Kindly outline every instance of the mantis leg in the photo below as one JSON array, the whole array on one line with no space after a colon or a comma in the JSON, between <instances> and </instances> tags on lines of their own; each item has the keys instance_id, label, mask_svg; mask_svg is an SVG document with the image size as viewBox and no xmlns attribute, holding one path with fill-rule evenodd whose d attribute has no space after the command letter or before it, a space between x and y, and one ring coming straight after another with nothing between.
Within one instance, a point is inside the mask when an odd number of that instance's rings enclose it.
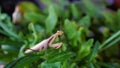
<instances>
[{"instance_id":1,"label":"mantis leg","mask_svg":"<svg viewBox=\"0 0 120 68\"><path fill-rule=\"evenodd\" d=\"M64 33L61 31L56 31L58 32L54 34L49 38L50 40L48 44L49 45L54 45L52 44L57 37L62 35Z\"/></svg>"},{"instance_id":2,"label":"mantis leg","mask_svg":"<svg viewBox=\"0 0 120 68\"><path fill-rule=\"evenodd\" d=\"M62 43L61 41L60 43L52 44L48 46L51 47L57 49L61 47Z\"/></svg>"}]
</instances>

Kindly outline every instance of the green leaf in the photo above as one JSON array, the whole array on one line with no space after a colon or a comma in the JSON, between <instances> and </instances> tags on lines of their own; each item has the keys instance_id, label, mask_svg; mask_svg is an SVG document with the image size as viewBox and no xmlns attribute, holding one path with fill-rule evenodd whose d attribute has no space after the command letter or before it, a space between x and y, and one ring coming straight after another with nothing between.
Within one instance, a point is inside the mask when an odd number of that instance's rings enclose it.
<instances>
[{"instance_id":1,"label":"green leaf","mask_svg":"<svg viewBox=\"0 0 120 68\"><path fill-rule=\"evenodd\" d=\"M117 22L115 23L116 25L116 29L115 28L116 31L120 29L120 27L117 27L118 26L120 26L120 8L117 12L117 17L116 15L117 19Z\"/></svg>"},{"instance_id":2,"label":"green leaf","mask_svg":"<svg viewBox=\"0 0 120 68\"><path fill-rule=\"evenodd\" d=\"M105 41L100 45L99 49L101 49L106 45L116 38L117 37L119 37L120 35L120 31L119 31L115 33Z\"/></svg>"},{"instance_id":3,"label":"green leaf","mask_svg":"<svg viewBox=\"0 0 120 68\"><path fill-rule=\"evenodd\" d=\"M75 22L69 21L67 18L64 22L64 31L67 35L70 40L74 38L75 38L77 31L76 33L77 25Z\"/></svg>"},{"instance_id":4,"label":"green leaf","mask_svg":"<svg viewBox=\"0 0 120 68\"><path fill-rule=\"evenodd\" d=\"M71 52L61 52L63 53L59 53L52 55L54 56L48 57L46 58L48 62L62 62L69 59L75 55Z\"/></svg>"},{"instance_id":5,"label":"green leaf","mask_svg":"<svg viewBox=\"0 0 120 68\"><path fill-rule=\"evenodd\" d=\"M85 13L95 18L97 18L101 17L101 10L105 9L104 8L104 6L103 5L99 6L95 3L93 1L87 0L82 0L82 4L81 5L82 7L81 8L85 11L83 12L87 12ZM97 2L99 0L95 1Z\"/></svg>"},{"instance_id":6,"label":"green leaf","mask_svg":"<svg viewBox=\"0 0 120 68\"><path fill-rule=\"evenodd\" d=\"M107 22L107 24L110 23L114 22L114 15L111 13L107 11L104 11L103 14L104 17Z\"/></svg>"},{"instance_id":7,"label":"green leaf","mask_svg":"<svg viewBox=\"0 0 120 68\"><path fill-rule=\"evenodd\" d=\"M18 58L19 57L25 56L24 51L25 48L28 43L26 42L28 41L24 41L25 45L24 43L19 50Z\"/></svg>"},{"instance_id":8,"label":"green leaf","mask_svg":"<svg viewBox=\"0 0 120 68\"><path fill-rule=\"evenodd\" d=\"M78 36L76 36L76 39L78 39L80 43L81 44L85 42L85 39L88 33L88 30L86 30L86 27L81 26L78 30Z\"/></svg>"},{"instance_id":9,"label":"green leaf","mask_svg":"<svg viewBox=\"0 0 120 68\"><path fill-rule=\"evenodd\" d=\"M27 22L31 22L35 23L40 22L44 22L45 18L45 16L39 13L32 12L28 12L24 14L24 20Z\"/></svg>"},{"instance_id":10,"label":"green leaf","mask_svg":"<svg viewBox=\"0 0 120 68\"><path fill-rule=\"evenodd\" d=\"M18 45L16 46L20 46L22 43L16 40L16 41L8 39L9 38L0 38L0 44L10 45L14 46ZM15 44L15 42L16 42L16 43Z\"/></svg>"},{"instance_id":11,"label":"green leaf","mask_svg":"<svg viewBox=\"0 0 120 68\"><path fill-rule=\"evenodd\" d=\"M104 11L103 14L103 18L105 18L105 24L108 28L109 26L109 29L115 32L119 30L119 26L118 28L119 25L119 21L118 19L119 17L119 13L117 16L116 14L109 11ZM109 24L109 25L108 26L108 24Z\"/></svg>"},{"instance_id":12,"label":"green leaf","mask_svg":"<svg viewBox=\"0 0 120 68\"><path fill-rule=\"evenodd\" d=\"M79 15L80 11L79 13L78 9L75 4L71 4L71 9L73 17L74 18L76 19L79 18L80 14Z\"/></svg>"},{"instance_id":13,"label":"green leaf","mask_svg":"<svg viewBox=\"0 0 120 68\"><path fill-rule=\"evenodd\" d=\"M91 68L95 68L94 64L92 63L88 63L88 67Z\"/></svg>"},{"instance_id":14,"label":"green leaf","mask_svg":"<svg viewBox=\"0 0 120 68\"><path fill-rule=\"evenodd\" d=\"M33 32L32 35L34 37L34 41L33 39L31 45L30 43L31 46L35 45L36 41L37 43L38 36L33 23L31 23L28 25L28 29ZM30 39L32 38L27 38Z\"/></svg>"},{"instance_id":15,"label":"green leaf","mask_svg":"<svg viewBox=\"0 0 120 68\"><path fill-rule=\"evenodd\" d=\"M95 58L98 53L98 51L100 43L97 41L93 47L93 49L89 57L88 61L90 62Z\"/></svg>"},{"instance_id":16,"label":"green leaf","mask_svg":"<svg viewBox=\"0 0 120 68\"><path fill-rule=\"evenodd\" d=\"M4 20L7 16L7 14L1 14L1 11L0 14L0 21Z\"/></svg>"},{"instance_id":17,"label":"green leaf","mask_svg":"<svg viewBox=\"0 0 120 68\"><path fill-rule=\"evenodd\" d=\"M13 50L13 52L16 51L16 53L19 49L17 48L20 46L15 46L5 45L1 45L1 49L4 51L12 52Z\"/></svg>"},{"instance_id":18,"label":"green leaf","mask_svg":"<svg viewBox=\"0 0 120 68\"><path fill-rule=\"evenodd\" d=\"M119 42L120 42L120 37L117 38L111 42L107 45L102 48L101 51L103 51L112 46Z\"/></svg>"},{"instance_id":19,"label":"green leaf","mask_svg":"<svg viewBox=\"0 0 120 68\"><path fill-rule=\"evenodd\" d=\"M29 55L22 57L17 59L17 60L11 62L4 67L6 68L22 68L27 65L29 65L33 62L34 62L40 58L40 55Z\"/></svg>"},{"instance_id":20,"label":"green leaf","mask_svg":"<svg viewBox=\"0 0 120 68\"><path fill-rule=\"evenodd\" d=\"M95 64L99 64L99 66L106 68L120 68L118 67L113 64L113 65L109 63L102 62L98 62Z\"/></svg>"},{"instance_id":21,"label":"green leaf","mask_svg":"<svg viewBox=\"0 0 120 68\"><path fill-rule=\"evenodd\" d=\"M86 15L88 16L84 16L81 20L80 18L79 24L85 26L90 27L91 25L90 16Z\"/></svg>"},{"instance_id":22,"label":"green leaf","mask_svg":"<svg viewBox=\"0 0 120 68\"><path fill-rule=\"evenodd\" d=\"M38 67L41 68L61 68L60 65L61 67L61 63L60 62L56 62L52 63L42 62L44 63L40 63L42 64Z\"/></svg>"},{"instance_id":23,"label":"green leaf","mask_svg":"<svg viewBox=\"0 0 120 68\"><path fill-rule=\"evenodd\" d=\"M82 45L81 46L78 52L78 57L79 55L80 60L85 57L89 55L91 51L91 47L93 43L93 39L90 39Z\"/></svg>"},{"instance_id":24,"label":"green leaf","mask_svg":"<svg viewBox=\"0 0 120 68\"><path fill-rule=\"evenodd\" d=\"M21 38L17 33L14 26L10 20L10 17L9 16L5 14L1 14L0 17L1 21L0 19L0 32L1 32L7 36L11 37L10 38L15 40L16 39L20 41L23 40Z\"/></svg>"},{"instance_id":25,"label":"green leaf","mask_svg":"<svg viewBox=\"0 0 120 68\"><path fill-rule=\"evenodd\" d=\"M55 27L57 23L57 16L53 6L50 6L48 12L49 10L49 14L45 22L46 30L47 33L51 33Z\"/></svg>"},{"instance_id":26,"label":"green leaf","mask_svg":"<svg viewBox=\"0 0 120 68\"><path fill-rule=\"evenodd\" d=\"M14 33L15 32L10 31L8 27L6 25L5 27L5 23L4 25L1 21L0 23L0 27L3 29L5 29L3 30L9 34L9 35L14 37L17 38L19 37Z\"/></svg>"}]
</instances>

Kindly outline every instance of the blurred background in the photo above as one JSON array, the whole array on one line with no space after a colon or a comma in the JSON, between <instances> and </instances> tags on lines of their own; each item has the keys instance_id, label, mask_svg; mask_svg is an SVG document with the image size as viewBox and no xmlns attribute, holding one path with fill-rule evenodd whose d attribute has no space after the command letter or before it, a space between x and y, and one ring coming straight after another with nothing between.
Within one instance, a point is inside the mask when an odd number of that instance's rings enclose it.
<instances>
[{"instance_id":1,"label":"blurred background","mask_svg":"<svg viewBox=\"0 0 120 68\"><path fill-rule=\"evenodd\" d=\"M0 68L120 68L120 0L0 0ZM28 49L43 40L49 37L53 34L58 30L62 30L65 34L59 38L56 39L55 42L61 41L63 43L62 47L58 49L48 48L47 50L43 50L38 52L35 52L30 54L26 54L23 52L27 49Z\"/></svg>"}]
</instances>

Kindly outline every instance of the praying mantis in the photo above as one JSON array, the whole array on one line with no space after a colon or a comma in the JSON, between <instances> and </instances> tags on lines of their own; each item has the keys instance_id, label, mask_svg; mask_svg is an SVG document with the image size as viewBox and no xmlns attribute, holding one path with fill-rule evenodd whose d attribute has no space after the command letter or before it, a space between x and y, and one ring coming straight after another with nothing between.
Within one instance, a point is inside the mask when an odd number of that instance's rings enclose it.
<instances>
[{"instance_id":1,"label":"praying mantis","mask_svg":"<svg viewBox=\"0 0 120 68\"><path fill-rule=\"evenodd\" d=\"M49 37L49 38L42 41L31 48L26 50L25 52L26 54L31 53L35 51L45 50L49 47L51 47L57 49L61 47L62 46L62 42L56 43L57 44L52 44L57 37L63 35L63 31L57 31L57 32Z\"/></svg>"}]
</instances>

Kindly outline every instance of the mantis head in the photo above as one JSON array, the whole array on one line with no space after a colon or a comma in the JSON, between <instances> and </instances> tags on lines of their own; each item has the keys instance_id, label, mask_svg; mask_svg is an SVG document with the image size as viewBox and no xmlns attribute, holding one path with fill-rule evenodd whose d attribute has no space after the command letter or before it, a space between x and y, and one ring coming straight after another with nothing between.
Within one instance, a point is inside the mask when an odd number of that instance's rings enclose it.
<instances>
[{"instance_id":1,"label":"mantis head","mask_svg":"<svg viewBox=\"0 0 120 68\"><path fill-rule=\"evenodd\" d=\"M63 33L63 31L57 31L57 34L61 36Z\"/></svg>"}]
</instances>

